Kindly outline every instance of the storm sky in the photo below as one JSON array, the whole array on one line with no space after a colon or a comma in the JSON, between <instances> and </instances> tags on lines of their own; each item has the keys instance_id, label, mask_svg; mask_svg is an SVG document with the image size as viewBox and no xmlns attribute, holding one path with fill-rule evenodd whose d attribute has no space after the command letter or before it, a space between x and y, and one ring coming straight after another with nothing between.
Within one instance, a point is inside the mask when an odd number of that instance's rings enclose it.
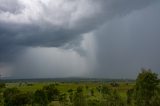
<instances>
[{"instance_id":1,"label":"storm sky","mask_svg":"<svg viewBox=\"0 0 160 106\"><path fill-rule=\"evenodd\" d=\"M140 71L141 68L150 68L157 73L160 73L160 20L160 0L0 0L0 73L2 77L13 78L35 78L80 77L109 78L135 78Z\"/></svg>"}]
</instances>

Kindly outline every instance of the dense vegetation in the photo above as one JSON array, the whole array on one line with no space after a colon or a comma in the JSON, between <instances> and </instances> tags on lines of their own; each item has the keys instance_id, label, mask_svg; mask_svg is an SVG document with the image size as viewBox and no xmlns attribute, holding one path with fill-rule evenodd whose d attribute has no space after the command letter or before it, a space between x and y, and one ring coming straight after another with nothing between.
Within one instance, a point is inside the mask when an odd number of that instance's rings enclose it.
<instances>
[{"instance_id":1,"label":"dense vegetation","mask_svg":"<svg viewBox=\"0 0 160 106\"><path fill-rule=\"evenodd\" d=\"M160 85L159 87L160 80L158 79L158 75L150 70L148 70L142 69L142 71L138 76L135 82L114 82L110 83L100 82L85 82L73 83L75 82L69 83L56 82L34 83L28 83L24 82L11 83L1 83L0 86L0 106L54 106L160 106Z\"/></svg>"}]
</instances>

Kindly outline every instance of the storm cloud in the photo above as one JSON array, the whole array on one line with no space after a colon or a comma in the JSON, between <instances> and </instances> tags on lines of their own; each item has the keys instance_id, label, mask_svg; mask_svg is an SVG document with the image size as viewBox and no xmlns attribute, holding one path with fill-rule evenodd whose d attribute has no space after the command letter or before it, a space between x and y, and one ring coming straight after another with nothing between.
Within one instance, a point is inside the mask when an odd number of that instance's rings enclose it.
<instances>
[{"instance_id":1,"label":"storm cloud","mask_svg":"<svg viewBox=\"0 0 160 106\"><path fill-rule=\"evenodd\" d=\"M158 3L150 6L144 9L137 11L135 11L131 13L124 17L114 19L104 25L98 30L95 33L97 41L98 48L97 59L98 57L97 63L99 64L97 68L95 71L95 75L103 77L118 78L135 78L137 74L142 70L139 69L144 68L149 68L156 72L156 73L160 73L160 56L159 58L160 50L159 46L160 44L159 40L160 38L160 20L159 22L160 16L159 12L160 8L160 2ZM100 74L97 70L101 70Z\"/></svg>"},{"instance_id":2,"label":"storm cloud","mask_svg":"<svg viewBox=\"0 0 160 106\"><path fill-rule=\"evenodd\" d=\"M102 35L111 31L108 27L109 23L116 19L120 19L127 16L136 11L140 11L144 9L153 5L159 1L157 0L97 0L57 0L59 1L53 0L0 0L0 62L7 62L12 60L13 62L23 54L29 53L25 51L30 50L29 48L48 48L47 50L45 49L43 50L49 52L49 48L55 49L50 52L56 51L53 54L62 49L67 50L74 50L69 52L72 54L77 53L78 59L75 57L70 61L75 61L76 59L82 63L88 62L82 66L87 67L93 67L91 68L86 68L82 70L92 70L97 68L103 70L105 67L101 69L99 65L95 67L95 63L99 64L102 62L99 55L102 49L99 49L108 43L104 43L104 45L99 44L99 39L103 38ZM91 50L90 48L85 49L86 45L82 43L84 39L86 42L92 37L84 38L89 34L87 33L92 33L93 36L96 36L98 46L97 44L98 51ZM16 73L20 73L19 70L22 70L22 67L19 67L20 69L17 68L18 71L13 71L14 75L16 75ZM97 61L92 65L87 66L86 64L90 63L92 60ZM108 34L114 38L115 34ZM86 54L90 52L92 56L89 59L90 54ZM62 66L68 62L63 62ZM56 70L66 70L64 68ZM104 27L106 25L108 30L105 29ZM100 41L107 42L111 41L103 41L103 39ZM108 39L106 35L104 39ZM63 60L67 59L64 56ZM89 51L95 52L95 53L92 53ZM103 56L107 58L103 53ZM77 66L73 64L75 67L79 67ZM27 69L32 71L33 69ZM88 74L92 74L89 71ZM128 35L132 33L131 31ZM61 52L57 52L61 54L62 55ZM56 59L57 61L60 57ZM95 54L94 57L92 54ZM46 69L40 68L44 70ZM97 58L96 55L97 52Z\"/></svg>"}]
</instances>

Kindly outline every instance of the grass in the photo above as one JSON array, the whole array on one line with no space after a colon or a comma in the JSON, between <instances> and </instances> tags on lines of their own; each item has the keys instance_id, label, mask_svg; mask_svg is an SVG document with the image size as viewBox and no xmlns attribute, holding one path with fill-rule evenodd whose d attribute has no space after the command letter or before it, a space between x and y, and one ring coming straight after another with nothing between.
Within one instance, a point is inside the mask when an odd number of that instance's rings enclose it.
<instances>
[{"instance_id":1,"label":"grass","mask_svg":"<svg viewBox=\"0 0 160 106\"><path fill-rule=\"evenodd\" d=\"M68 92L69 89L75 90L73 91L76 91L77 87L81 86L82 88L83 86L83 91L84 95L88 98L86 99L93 100L101 100L103 98L101 93L99 91L98 93L97 87L104 85L109 87L111 89L116 89L123 100L126 101L127 97L127 93L126 95L127 90L133 88L134 84L135 83L130 83L126 84L125 82L119 82L118 85L119 85L118 87L114 87L109 83L105 82L107 83L97 82L81 82L77 83L73 82L67 83L57 82L59 83L51 82L19 82L15 83L8 83L6 84L6 88L11 88L15 87L19 89L21 91L25 93L26 92L34 92L39 89L41 89L45 86L50 84L54 84L58 85L56 86L58 90L62 93L70 94ZM50 103L49 106L60 106L60 105L59 101L54 101ZM95 95L91 96L91 90L95 91L94 92L94 94Z\"/></svg>"},{"instance_id":2,"label":"grass","mask_svg":"<svg viewBox=\"0 0 160 106\"><path fill-rule=\"evenodd\" d=\"M102 83L98 82L100 83L94 82L82 82L78 83L59 83L58 82L57 87L61 92L66 93L68 93L66 92L70 89L76 90L76 88L80 86L84 88L84 91L85 95L88 95L91 89L95 90L94 91L94 93L95 97L99 97L99 95L100 95L96 89L96 87L103 85L105 85L112 89L117 89L120 95L123 99L126 99L126 94L127 90L132 88L134 85L134 83L131 83L127 84L124 82L120 82L118 87L113 87L109 84L111 83ZM56 82L40 82L36 83L7 83L7 88L17 87L20 91L25 92L34 92L39 89L42 89L43 87L43 86L51 84L53 84ZM88 90L87 88L88 86Z\"/></svg>"}]
</instances>

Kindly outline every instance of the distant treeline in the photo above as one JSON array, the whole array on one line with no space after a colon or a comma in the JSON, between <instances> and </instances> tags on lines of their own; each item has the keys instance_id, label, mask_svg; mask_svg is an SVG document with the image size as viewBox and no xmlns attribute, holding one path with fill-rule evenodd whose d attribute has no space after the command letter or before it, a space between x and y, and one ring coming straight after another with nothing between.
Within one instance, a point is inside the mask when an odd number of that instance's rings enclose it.
<instances>
[{"instance_id":1,"label":"distant treeline","mask_svg":"<svg viewBox=\"0 0 160 106\"><path fill-rule=\"evenodd\" d=\"M136 80L134 79L112 79L98 78L39 78L25 79L10 79L4 78L6 79L0 79L0 82L9 83L24 82L54 82L52 81L57 82L70 82L68 83L73 82L126 82L124 81L129 82L133 82Z\"/></svg>"}]
</instances>

